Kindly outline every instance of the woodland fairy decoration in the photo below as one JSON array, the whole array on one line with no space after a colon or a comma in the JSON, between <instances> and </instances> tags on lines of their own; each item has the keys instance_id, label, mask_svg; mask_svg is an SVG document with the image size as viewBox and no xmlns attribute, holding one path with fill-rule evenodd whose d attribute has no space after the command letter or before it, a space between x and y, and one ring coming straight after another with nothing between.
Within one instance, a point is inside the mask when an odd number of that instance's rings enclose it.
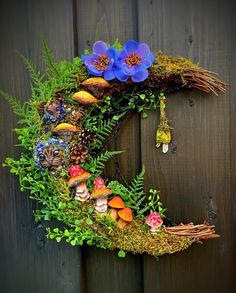
<instances>
[{"instance_id":1,"label":"woodland fairy decoration","mask_svg":"<svg viewBox=\"0 0 236 293\"><path fill-rule=\"evenodd\" d=\"M125 256L125 252L141 253L146 252L151 255L158 256L168 253L174 253L185 249L199 240L219 237L207 222L197 226L192 223L178 225L166 218L166 210L161 206L159 190L151 189L146 195L143 188L145 169L129 184L119 182L119 176L110 180L104 178L103 170L108 159L122 153L121 151L111 151L107 149L107 142L118 134L120 124L130 112L137 111L147 118L147 109L160 110L160 120L156 133L156 141L153 133L153 141L165 154L171 141L171 129L166 114L166 96L171 92L186 88L196 89L217 94L218 91L226 92L226 84L218 79L217 75L202 68L183 57L170 57L158 51L155 55L146 44L130 40L123 46L117 41L111 46L101 41L94 43L92 52L86 51L81 58L75 57L71 63L64 61L56 63L45 41L43 42L44 56L46 67L45 75L41 75L32 63L26 58L22 57L31 74L32 97L22 105L19 100L1 91L0 94L6 98L17 115L21 117L20 128L15 129L21 146L25 149L18 160L7 158L5 165L10 167L10 171L18 175L22 191L27 189L31 198L39 203L39 208L34 212L36 221L48 221L53 218L63 223L64 227L47 228L48 237L59 242L63 239L72 245L81 245L85 243L106 249L118 249L121 257Z\"/></svg>"}]
</instances>

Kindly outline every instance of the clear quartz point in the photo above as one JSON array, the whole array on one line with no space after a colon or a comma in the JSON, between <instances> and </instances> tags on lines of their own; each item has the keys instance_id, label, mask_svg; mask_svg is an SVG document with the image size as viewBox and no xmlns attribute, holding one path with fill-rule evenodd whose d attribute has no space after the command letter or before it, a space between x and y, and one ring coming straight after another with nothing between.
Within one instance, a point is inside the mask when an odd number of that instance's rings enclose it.
<instances>
[{"instance_id":1,"label":"clear quartz point","mask_svg":"<svg viewBox=\"0 0 236 293\"><path fill-rule=\"evenodd\" d=\"M163 144L162 147L162 151L163 153L167 153L168 151L168 144Z\"/></svg>"}]
</instances>

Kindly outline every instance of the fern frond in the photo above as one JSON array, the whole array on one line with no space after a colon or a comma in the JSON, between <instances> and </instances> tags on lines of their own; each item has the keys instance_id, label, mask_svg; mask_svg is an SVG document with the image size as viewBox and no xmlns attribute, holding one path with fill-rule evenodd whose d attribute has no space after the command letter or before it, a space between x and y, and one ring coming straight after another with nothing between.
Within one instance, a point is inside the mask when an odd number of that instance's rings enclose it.
<instances>
[{"instance_id":1,"label":"fern frond","mask_svg":"<svg viewBox=\"0 0 236 293\"><path fill-rule=\"evenodd\" d=\"M0 95L4 97L11 107L14 113L19 116L24 117L25 117L25 114L24 107L21 103L20 100L9 94L0 90Z\"/></svg>"},{"instance_id":2,"label":"fern frond","mask_svg":"<svg viewBox=\"0 0 236 293\"><path fill-rule=\"evenodd\" d=\"M33 84L40 92L40 88L43 88L43 83L44 75L41 75L40 71L39 70L38 71L36 67L27 57L20 53L18 53L24 63L27 67L29 73Z\"/></svg>"},{"instance_id":3,"label":"fern frond","mask_svg":"<svg viewBox=\"0 0 236 293\"><path fill-rule=\"evenodd\" d=\"M108 121L101 121L97 127L96 128L96 134L95 138L94 143L91 147L91 149L98 148L100 148L103 144L103 143L106 139L112 132L117 122L117 120L113 118L111 119L106 120Z\"/></svg>"},{"instance_id":4,"label":"fern frond","mask_svg":"<svg viewBox=\"0 0 236 293\"><path fill-rule=\"evenodd\" d=\"M57 76L59 75L58 71L56 67L56 63L53 55L52 52L48 46L47 42L44 36L42 43L43 51L43 57L46 68L46 70L47 74L51 77L52 76Z\"/></svg>"},{"instance_id":5,"label":"fern frond","mask_svg":"<svg viewBox=\"0 0 236 293\"><path fill-rule=\"evenodd\" d=\"M112 190L113 194L115 194L119 195L125 200L126 200L130 197L129 196L130 191L123 185L119 182L115 180L110 182L109 181L108 187Z\"/></svg>"},{"instance_id":6,"label":"fern frond","mask_svg":"<svg viewBox=\"0 0 236 293\"><path fill-rule=\"evenodd\" d=\"M103 171L105 167L105 162L109 160L112 157L118 154L120 154L124 152L122 151L106 151L96 158L89 162L90 166L93 166L89 169L93 172L96 173L97 176L100 176Z\"/></svg>"},{"instance_id":7,"label":"fern frond","mask_svg":"<svg viewBox=\"0 0 236 293\"><path fill-rule=\"evenodd\" d=\"M135 194L139 194L137 193L143 192L144 194L143 189L144 181L145 169L143 165L141 173L138 175L137 176L133 181L130 186L130 191L134 193Z\"/></svg>"}]
</instances>

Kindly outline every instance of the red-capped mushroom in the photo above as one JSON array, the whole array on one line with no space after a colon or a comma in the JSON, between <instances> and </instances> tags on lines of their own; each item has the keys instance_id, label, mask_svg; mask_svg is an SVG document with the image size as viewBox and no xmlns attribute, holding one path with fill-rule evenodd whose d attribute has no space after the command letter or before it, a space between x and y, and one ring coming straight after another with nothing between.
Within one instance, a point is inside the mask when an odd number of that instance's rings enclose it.
<instances>
[{"instance_id":1,"label":"red-capped mushroom","mask_svg":"<svg viewBox=\"0 0 236 293\"><path fill-rule=\"evenodd\" d=\"M109 188L106 187L106 186L103 179L99 177L94 180L94 188L91 194L91 199L95 199L96 200L95 207L95 211L102 214L106 212L107 210L107 196L113 193L112 192ZM101 199L106 199L102 201Z\"/></svg>"},{"instance_id":2,"label":"red-capped mushroom","mask_svg":"<svg viewBox=\"0 0 236 293\"><path fill-rule=\"evenodd\" d=\"M86 183L86 182L91 176L91 174L85 171L78 165L72 165L69 170L70 176L71 176L68 182L68 187L74 187L76 188L76 192L75 199L80 201L83 202L89 199L90 195L87 188Z\"/></svg>"},{"instance_id":3,"label":"red-capped mushroom","mask_svg":"<svg viewBox=\"0 0 236 293\"><path fill-rule=\"evenodd\" d=\"M163 221L159 214L160 213L154 212L153 213L149 215L146 219L146 224L151 227L150 232L151 230L151 234L156 234L158 228L160 228L163 223Z\"/></svg>"}]
</instances>

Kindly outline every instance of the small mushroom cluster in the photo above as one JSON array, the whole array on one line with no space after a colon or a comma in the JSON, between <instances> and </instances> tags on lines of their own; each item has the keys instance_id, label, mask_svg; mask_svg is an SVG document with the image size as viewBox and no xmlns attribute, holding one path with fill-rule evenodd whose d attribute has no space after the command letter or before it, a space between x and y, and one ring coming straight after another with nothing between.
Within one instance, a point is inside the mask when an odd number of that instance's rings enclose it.
<instances>
[{"instance_id":1,"label":"small mushroom cluster","mask_svg":"<svg viewBox=\"0 0 236 293\"><path fill-rule=\"evenodd\" d=\"M90 197L90 195L86 185L86 181L91 177L91 174L85 171L78 165L72 165L69 170L70 176L71 176L68 183L68 187L75 187L76 190L75 199L79 201L83 202L89 199Z\"/></svg>"},{"instance_id":2,"label":"small mushroom cluster","mask_svg":"<svg viewBox=\"0 0 236 293\"><path fill-rule=\"evenodd\" d=\"M107 81L100 77L96 77L92 78L89 78L81 83L81 85L91 90L98 90L98 92L103 92L101 91L110 86L110 85ZM83 90L81 90L73 94L71 98L75 101L80 103L84 105L89 105L94 104L100 102L100 100L87 91Z\"/></svg>"},{"instance_id":3,"label":"small mushroom cluster","mask_svg":"<svg viewBox=\"0 0 236 293\"><path fill-rule=\"evenodd\" d=\"M116 222L118 218L117 227L121 229L125 227L127 224L133 220L132 210L130 208L126 207L121 197L119 196L115 196L108 202L108 206L111 207L110 214L111 219L115 220Z\"/></svg>"}]
</instances>

